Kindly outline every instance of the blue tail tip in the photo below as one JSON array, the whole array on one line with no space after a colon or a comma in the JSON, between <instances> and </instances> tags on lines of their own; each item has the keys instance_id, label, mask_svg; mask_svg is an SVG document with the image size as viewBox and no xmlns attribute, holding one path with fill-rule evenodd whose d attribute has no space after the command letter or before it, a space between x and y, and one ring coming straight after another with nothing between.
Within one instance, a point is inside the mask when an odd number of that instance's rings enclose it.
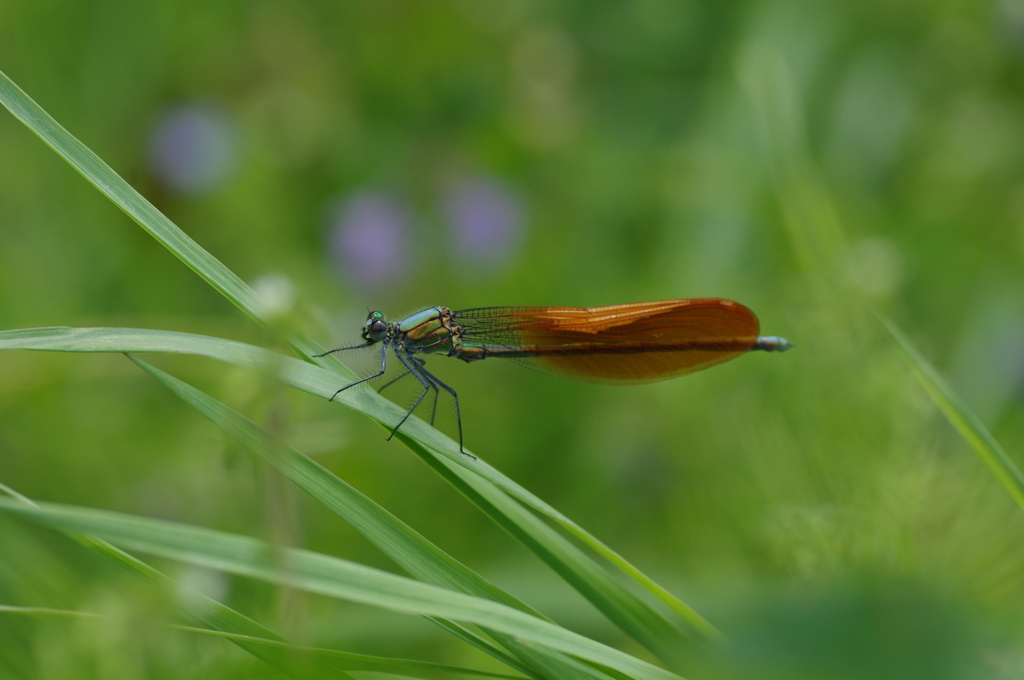
<instances>
[{"instance_id":1,"label":"blue tail tip","mask_svg":"<svg viewBox=\"0 0 1024 680\"><path fill-rule=\"evenodd\" d=\"M784 338L771 336L773 337L759 337L752 348L754 349L775 352L783 352L791 349L794 345Z\"/></svg>"}]
</instances>

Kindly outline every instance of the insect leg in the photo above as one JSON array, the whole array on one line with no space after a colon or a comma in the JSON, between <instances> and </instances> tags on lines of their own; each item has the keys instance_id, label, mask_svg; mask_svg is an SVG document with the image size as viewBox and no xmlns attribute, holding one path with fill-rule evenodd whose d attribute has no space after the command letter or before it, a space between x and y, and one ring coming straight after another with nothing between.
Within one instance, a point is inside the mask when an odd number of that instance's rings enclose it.
<instances>
[{"instance_id":1,"label":"insect leg","mask_svg":"<svg viewBox=\"0 0 1024 680\"><path fill-rule=\"evenodd\" d=\"M384 374L386 369L386 352L388 347L388 343L385 339L382 346L381 365L380 371L376 374L360 379L345 386L336 391L329 401L333 401L336 396L349 388L380 376Z\"/></svg>"},{"instance_id":2,"label":"insect leg","mask_svg":"<svg viewBox=\"0 0 1024 680\"><path fill-rule=\"evenodd\" d=\"M437 385L433 382L434 376L425 370L423 372L423 377L426 377L430 381L434 391L434 401L432 409L432 413L430 423L433 427L436 417L436 412L439 399L439 391ZM420 364L421 367L425 367L425 360L419 357L413 356L411 358L415 361Z\"/></svg>"},{"instance_id":3,"label":"insect leg","mask_svg":"<svg viewBox=\"0 0 1024 680\"><path fill-rule=\"evenodd\" d=\"M393 384L405 376L412 374L412 370L406 370L377 389L378 393L382 392L387 387ZM431 382L431 387L433 388L435 393L430 423L433 427L435 419L438 401L438 387ZM413 359L421 365L425 365L425 361L419 358L414 356ZM424 376L429 377L433 376Z\"/></svg>"},{"instance_id":4,"label":"insect leg","mask_svg":"<svg viewBox=\"0 0 1024 680\"><path fill-rule=\"evenodd\" d=\"M460 448L460 452L476 460L475 456L464 451L463 442L463 433L462 429L460 405L458 396L454 389L447 385L425 369L420 361L421 365L412 372L422 374L422 378L428 379L436 388L440 387L449 393L453 398L455 402Z\"/></svg>"},{"instance_id":5,"label":"insect leg","mask_svg":"<svg viewBox=\"0 0 1024 680\"><path fill-rule=\"evenodd\" d=\"M359 345L335 348L321 354L313 355L311 356L315 358L326 356L333 353L346 350L364 348L375 343L368 341L364 343Z\"/></svg>"},{"instance_id":6,"label":"insect leg","mask_svg":"<svg viewBox=\"0 0 1024 680\"><path fill-rule=\"evenodd\" d=\"M387 387L391 385L407 375L411 374L412 371L406 370L377 389L378 393Z\"/></svg>"},{"instance_id":7,"label":"insect leg","mask_svg":"<svg viewBox=\"0 0 1024 680\"><path fill-rule=\"evenodd\" d=\"M393 384L402 378L413 373L409 370L407 370L393 378L377 389L378 393L387 387ZM421 365L425 365L425 361L423 359L414 356L413 359ZM435 414L436 412L436 398L435 400ZM433 418L431 423L433 426Z\"/></svg>"},{"instance_id":8,"label":"insect leg","mask_svg":"<svg viewBox=\"0 0 1024 680\"><path fill-rule=\"evenodd\" d=\"M431 383L418 373L415 369L416 364L410 361L400 352L396 351L395 353L398 358L406 367L420 382L424 389L415 402L398 424L393 429L391 435L386 439L390 440L393 437L419 404L430 389L433 387Z\"/></svg>"}]
</instances>

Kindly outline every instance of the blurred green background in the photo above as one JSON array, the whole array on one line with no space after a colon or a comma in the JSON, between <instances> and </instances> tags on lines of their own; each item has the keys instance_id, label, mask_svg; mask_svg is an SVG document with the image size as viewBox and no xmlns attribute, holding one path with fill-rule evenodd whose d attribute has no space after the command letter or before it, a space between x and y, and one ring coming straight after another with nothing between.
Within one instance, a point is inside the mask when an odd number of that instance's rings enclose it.
<instances>
[{"instance_id":1,"label":"blurred green background","mask_svg":"<svg viewBox=\"0 0 1024 680\"><path fill-rule=\"evenodd\" d=\"M1024 431L1024 1L964 1L561 2L167 2L0 1L0 68L209 252L288 310L285 323L331 347L356 342L368 306L395 318L428 306L593 305L699 296L732 297L757 311L765 335L783 335L797 346L785 355L754 354L684 379L636 387L583 386L496 361L473 365L433 358L430 369L460 392L467 447L586 527L722 628L733 645L692 677L960 677L965 667L992 677L1018 677L1024 666L1024 515L931 405L869 310L873 305L901 325L1019 462ZM281 540L384 568L394 567L356 534L230 444L213 427L120 356L0 352L0 481L36 499L120 510ZM6 111L0 115L0 327L125 326L196 332L282 348L116 209ZM265 424L475 569L568 627L643 656L643 652L374 424L357 414L199 358L160 356L152 361ZM116 613L110 624L30 621L0 613L0 677L259 677L265 670L229 645L141 624L161 602L67 540L0 518L0 603ZM485 665L487 660L426 622L163 565L291 639L340 649ZM368 373L375 356L351 354L342 361ZM453 408L443 401L438 426L454 434ZM407 384L385 394L410 404L416 391Z\"/></svg>"}]
</instances>

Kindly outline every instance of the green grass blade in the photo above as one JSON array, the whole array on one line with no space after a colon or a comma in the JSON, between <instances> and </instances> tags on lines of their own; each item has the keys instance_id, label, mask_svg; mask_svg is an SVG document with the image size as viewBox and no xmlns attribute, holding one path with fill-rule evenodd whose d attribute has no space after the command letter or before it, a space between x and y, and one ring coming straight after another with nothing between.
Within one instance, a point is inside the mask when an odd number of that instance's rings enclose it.
<instances>
[{"instance_id":1,"label":"green grass blade","mask_svg":"<svg viewBox=\"0 0 1024 680\"><path fill-rule=\"evenodd\" d=\"M286 650L291 658L303 655L332 662L335 668L351 671L377 671L395 669L410 671L426 671L432 673L450 673L473 676L519 680L521 676L497 673L458 666L413 660L357 654L324 648L301 646L275 639L261 638L191 626L168 624L169 628L196 634L223 638L235 642L243 642L259 646ZM100 619L109 617L95 613L36 607L23 607L0 605L0 613L25 615L30 617L80 619Z\"/></svg>"},{"instance_id":2,"label":"green grass blade","mask_svg":"<svg viewBox=\"0 0 1024 680\"><path fill-rule=\"evenodd\" d=\"M318 464L291 447L271 439L264 430L203 392L135 357L129 356L135 363L238 442L264 459L375 545L409 573L423 581L449 589L503 603L537 617L542 615L481 577L442 551L389 512ZM495 631L485 631L536 671L558 669L558 677L581 676L600 679L601 674L586 668L561 655L520 645L514 638ZM472 644L506 662L508 657L482 639L476 639Z\"/></svg>"},{"instance_id":3,"label":"green grass blade","mask_svg":"<svg viewBox=\"0 0 1024 680\"><path fill-rule=\"evenodd\" d=\"M544 673L539 674L530 668L524 665L517 659L467 628L453 622L434 617L426 617L437 625L459 639L508 665L526 675L535 678L547 677ZM555 673L553 677L564 677Z\"/></svg>"},{"instance_id":4,"label":"green grass blade","mask_svg":"<svg viewBox=\"0 0 1024 680\"><path fill-rule=\"evenodd\" d=\"M0 613L24 615L29 617L52 618L77 619L96 619L105 618L104 616L96 613L57 609L41 607L32 607L5 605L0 605Z\"/></svg>"},{"instance_id":5,"label":"green grass blade","mask_svg":"<svg viewBox=\"0 0 1024 680\"><path fill-rule=\"evenodd\" d=\"M913 373L940 411L988 467L1019 506L1024 508L1024 476L984 425L942 378L934 368L920 353L909 338L892 322L879 315L879 320L896 341L906 357Z\"/></svg>"},{"instance_id":6,"label":"green grass blade","mask_svg":"<svg viewBox=\"0 0 1024 680\"><path fill-rule=\"evenodd\" d=\"M284 639L251 619L216 601L175 581L166 575L131 555L103 540L84 533L73 531L63 531L67 536L99 556L123 573L147 583L169 590L187 593L187 597L179 598L179 604L184 614L215 630L241 636L233 642L250 654L289 675L294 664L294 657L279 649L248 643L245 638L273 639L284 643ZM317 677L338 677L345 670L332 661L320 659L315 670ZM39 507L34 501L1 483L0 490L26 507Z\"/></svg>"},{"instance_id":7,"label":"green grass blade","mask_svg":"<svg viewBox=\"0 0 1024 680\"><path fill-rule=\"evenodd\" d=\"M274 361L282 383L316 395L328 398L336 389L338 376L320 367L243 343L184 333L135 329L91 329L45 328L7 331L0 331L0 349L27 349L57 351L144 353L161 352L198 354L244 368L259 368ZM537 538L525 540L528 545L548 545L541 555L576 587L617 624L660 655L675 656L675 650L685 642L680 632L655 610L606 575L588 558L562 539L523 514L519 506L503 504L501 511L494 511L494 503L485 503L484 510L493 516L506 512L516 513L516 519L504 524L505 528L521 527L512 532L522 540L524 531L537 533ZM473 460L459 453L457 443L413 416L403 427L398 437L422 457L434 459L438 453L458 466L465 468L566 528L607 557L617 558L619 567L629 564L576 524L534 495L481 460ZM336 400L386 425L398 421L405 413L370 389L357 389L342 393ZM686 614L685 618L703 634L714 637L714 629L686 606L661 591L662 598L677 603L673 608ZM484 487L477 485L477 493L466 494L473 499L484 499ZM463 476L460 485L477 484L478 480ZM640 584L648 586L654 583L648 579ZM564 547L551 547L560 541ZM633 568L631 576L641 573Z\"/></svg>"},{"instance_id":8,"label":"green grass blade","mask_svg":"<svg viewBox=\"0 0 1024 680\"><path fill-rule=\"evenodd\" d=\"M490 672L465 667L406 659L365 655L318 647L306 647L269 639L249 638L234 634L187 626L173 625L172 628L202 635L220 637L232 640L243 639L254 644L270 647L279 647L287 650L337 662L348 671L381 671L389 669L396 669L408 671L426 671L432 673L452 673L479 677L502 678L513 680L522 680L522 676Z\"/></svg>"},{"instance_id":9,"label":"green grass blade","mask_svg":"<svg viewBox=\"0 0 1024 680\"><path fill-rule=\"evenodd\" d=\"M522 665L516 659L503 654L501 650L466 628L450 621L427 617L452 634L484 652L504 661L508 665L531 677L548 677L563 680L600 678L604 680L624 677L619 673L615 673L604 667L601 671L566 656L556 656L549 650L519 645L516 650L520 657L528 660L532 669Z\"/></svg>"},{"instance_id":10,"label":"green grass blade","mask_svg":"<svg viewBox=\"0 0 1024 680\"><path fill-rule=\"evenodd\" d=\"M388 669L452 673L472 676L521 680L521 676L516 676L451 665L404 659L357 654L330 649L295 645L282 640L256 637L227 632L176 624L167 624L169 628L200 635L219 637L235 642L244 642L260 646L286 650L293 658L300 654L332 661L336 667L351 671L378 671ZM106 615L89 612L38 607L0 605L0 614L20 615L29 617L85 620L110 618Z\"/></svg>"},{"instance_id":11,"label":"green grass blade","mask_svg":"<svg viewBox=\"0 0 1024 680\"><path fill-rule=\"evenodd\" d=\"M634 581L652 594L673 611L684 621L690 625L702 638L715 643L722 643L726 639L719 630L697 612L660 585L608 546L574 522L566 518L563 520L553 517L561 526L579 539Z\"/></svg>"},{"instance_id":12,"label":"green grass blade","mask_svg":"<svg viewBox=\"0 0 1024 680\"><path fill-rule=\"evenodd\" d=\"M59 530L89 533L126 548L327 596L403 613L435 616L494 629L518 637L525 643L549 647L644 680L678 680L678 676L617 650L505 605L455 592L329 556L298 549L282 549L254 539L199 527L79 507L50 504L30 507L13 500L0 499L0 509L38 524Z\"/></svg>"}]
</instances>

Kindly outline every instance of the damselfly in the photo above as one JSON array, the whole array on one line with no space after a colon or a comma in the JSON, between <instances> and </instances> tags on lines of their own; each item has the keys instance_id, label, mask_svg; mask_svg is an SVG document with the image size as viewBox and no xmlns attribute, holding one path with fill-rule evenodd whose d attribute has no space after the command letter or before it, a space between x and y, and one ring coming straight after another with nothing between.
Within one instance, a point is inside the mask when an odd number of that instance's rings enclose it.
<instances>
[{"instance_id":1,"label":"damselfly","mask_svg":"<svg viewBox=\"0 0 1024 680\"><path fill-rule=\"evenodd\" d=\"M431 425L435 419L440 388L451 394L455 402L460 449L464 454L461 414L457 392L428 371L421 355L440 354L472 362L492 357L511 359L536 369L586 383L631 384L658 381L698 371L727 361L751 350L785 351L793 345L781 337L759 337L759 321L752 311L738 302L713 297L584 308L570 307L488 307L453 311L445 307L431 307L398 321L388 322L380 311L370 312L364 325L361 344L333 349L318 356L382 343L380 372L342 387L333 395L385 374L389 346L406 370L380 389L411 373L424 389L387 439L391 439L431 390L435 391Z\"/></svg>"}]
</instances>

